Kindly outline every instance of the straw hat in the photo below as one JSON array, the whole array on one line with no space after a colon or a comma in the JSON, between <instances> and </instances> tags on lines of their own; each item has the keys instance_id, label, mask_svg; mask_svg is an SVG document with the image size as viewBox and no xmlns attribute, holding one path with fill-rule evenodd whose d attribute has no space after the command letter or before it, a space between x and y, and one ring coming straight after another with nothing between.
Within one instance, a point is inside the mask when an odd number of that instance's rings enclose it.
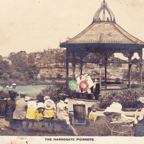
<instances>
[{"instance_id":1,"label":"straw hat","mask_svg":"<svg viewBox=\"0 0 144 144\"><path fill-rule=\"evenodd\" d=\"M13 83L12 86L15 86L16 84L17 83Z\"/></svg>"},{"instance_id":2,"label":"straw hat","mask_svg":"<svg viewBox=\"0 0 144 144\"><path fill-rule=\"evenodd\" d=\"M45 96L44 99L45 100L47 100L51 98L49 96Z\"/></svg>"},{"instance_id":3,"label":"straw hat","mask_svg":"<svg viewBox=\"0 0 144 144\"><path fill-rule=\"evenodd\" d=\"M107 107L105 111L106 112L112 112L121 113L122 111L122 105L121 104L117 102L113 102L110 106L111 107Z\"/></svg>"},{"instance_id":4,"label":"straw hat","mask_svg":"<svg viewBox=\"0 0 144 144\"><path fill-rule=\"evenodd\" d=\"M144 103L144 97L139 97L138 101L141 101L139 102Z\"/></svg>"},{"instance_id":5,"label":"straw hat","mask_svg":"<svg viewBox=\"0 0 144 144\"><path fill-rule=\"evenodd\" d=\"M44 103L43 102L39 102L37 106L39 108L44 107Z\"/></svg>"},{"instance_id":6,"label":"straw hat","mask_svg":"<svg viewBox=\"0 0 144 144\"><path fill-rule=\"evenodd\" d=\"M28 103L28 107L34 109L36 108L36 101L29 101Z\"/></svg>"},{"instance_id":7,"label":"straw hat","mask_svg":"<svg viewBox=\"0 0 144 144\"><path fill-rule=\"evenodd\" d=\"M8 88L12 89L14 87L11 86Z\"/></svg>"},{"instance_id":8,"label":"straw hat","mask_svg":"<svg viewBox=\"0 0 144 144\"><path fill-rule=\"evenodd\" d=\"M9 85L7 85L6 88L9 88Z\"/></svg>"},{"instance_id":9,"label":"straw hat","mask_svg":"<svg viewBox=\"0 0 144 144\"><path fill-rule=\"evenodd\" d=\"M25 96L25 100L28 101L31 99L29 96Z\"/></svg>"},{"instance_id":10,"label":"straw hat","mask_svg":"<svg viewBox=\"0 0 144 144\"><path fill-rule=\"evenodd\" d=\"M64 102L67 103L70 101L67 99L66 98Z\"/></svg>"},{"instance_id":11,"label":"straw hat","mask_svg":"<svg viewBox=\"0 0 144 144\"><path fill-rule=\"evenodd\" d=\"M45 103L45 105L44 105L46 109L51 109L53 106L53 102L50 100L46 100Z\"/></svg>"}]
</instances>

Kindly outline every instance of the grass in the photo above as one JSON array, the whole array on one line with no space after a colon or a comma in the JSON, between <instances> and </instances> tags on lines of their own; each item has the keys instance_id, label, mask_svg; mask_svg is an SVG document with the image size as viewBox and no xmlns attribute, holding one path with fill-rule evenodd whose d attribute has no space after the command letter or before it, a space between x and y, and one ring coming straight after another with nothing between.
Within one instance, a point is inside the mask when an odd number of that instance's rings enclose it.
<instances>
[{"instance_id":1,"label":"grass","mask_svg":"<svg viewBox=\"0 0 144 144\"><path fill-rule=\"evenodd\" d=\"M48 87L52 85L28 85L26 86L18 86L14 89L12 90L19 92L23 92L29 95L35 95L40 92L41 88L44 87Z\"/></svg>"}]
</instances>

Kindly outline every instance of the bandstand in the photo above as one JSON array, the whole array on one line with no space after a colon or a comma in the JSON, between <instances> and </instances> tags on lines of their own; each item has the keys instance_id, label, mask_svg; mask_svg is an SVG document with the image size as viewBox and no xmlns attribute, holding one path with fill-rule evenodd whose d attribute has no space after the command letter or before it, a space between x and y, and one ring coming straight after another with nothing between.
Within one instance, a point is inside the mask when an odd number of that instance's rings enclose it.
<instances>
[{"instance_id":1,"label":"bandstand","mask_svg":"<svg viewBox=\"0 0 144 144\"><path fill-rule=\"evenodd\" d=\"M86 57L89 53L93 53L98 54L98 61L94 62L100 65L98 66L101 66L103 60L105 67L105 83L107 83L107 67L108 59L112 54L117 53L121 53L126 57L128 58L128 84L130 89L131 87L131 65L132 67L131 59L133 55L135 52L139 54L140 60L139 58L140 66L140 80L139 85L141 88L142 84L142 48L144 48L144 42L136 38L130 34L122 28L116 23L116 21L115 17L113 13L108 7L107 3L103 0L101 6L94 15L92 23L85 29L80 33L74 37L64 42L60 43L60 47L62 48L66 48L66 78L66 84L68 88L69 78L68 79L69 71L69 63L72 63L73 67L73 79L75 79L75 74L74 76L75 69L75 65L76 63L80 63L81 75L82 73L82 69L84 61L84 57ZM72 56L72 60L71 62L69 58L71 54Z\"/></svg>"}]
</instances>

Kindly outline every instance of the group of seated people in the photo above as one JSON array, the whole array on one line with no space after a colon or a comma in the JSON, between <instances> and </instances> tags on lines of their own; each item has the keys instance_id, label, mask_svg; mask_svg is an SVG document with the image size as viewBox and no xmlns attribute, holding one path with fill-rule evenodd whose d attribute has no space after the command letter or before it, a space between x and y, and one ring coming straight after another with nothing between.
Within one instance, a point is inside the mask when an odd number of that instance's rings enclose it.
<instances>
[{"instance_id":1,"label":"group of seated people","mask_svg":"<svg viewBox=\"0 0 144 144\"><path fill-rule=\"evenodd\" d=\"M52 119L56 118L60 120L65 120L67 124L70 124L69 119L69 114L68 101L66 98L63 102L63 100L58 101L60 102L56 104L58 105L56 106L53 100L51 100L49 96L45 96L39 95L37 99L38 100L31 100L30 97L24 95L26 94L20 94L20 99L16 100L16 104L15 111L13 113L13 119L21 120L26 119L36 119L38 121L42 121L46 119Z\"/></svg>"},{"instance_id":2,"label":"group of seated people","mask_svg":"<svg viewBox=\"0 0 144 144\"><path fill-rule=\"evenodd\" d=\"M42 94L38 95L37 94L37 99L33 100L28 96L27 96L23 93L18 94L17 92L11 91L5 91L2 93L5 93L10 96L5 97L10 100L7 101L9 107L11 107L13 112L12 118L17 120L30 119L35 119L38 121L42 121L46 119L54 119L65 120L67 124L70 124L69 117L69 109L68 104L69 100L67 99L60 100L59 103L55 104L53 100L51 100L49 96L43 96ZM96 107L94 106L92 106L91 112L89 116L89 121L93 120L92 119L96 120ZM16 99L17 96L21 98L20 99Z\"/></svg>"}]
</instances>

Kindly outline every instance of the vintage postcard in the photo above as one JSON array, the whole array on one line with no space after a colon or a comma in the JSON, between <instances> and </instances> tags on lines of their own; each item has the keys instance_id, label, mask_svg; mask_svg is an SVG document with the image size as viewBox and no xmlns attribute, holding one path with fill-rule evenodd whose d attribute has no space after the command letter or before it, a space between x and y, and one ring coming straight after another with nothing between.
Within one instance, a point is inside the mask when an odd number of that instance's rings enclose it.
<instances>
[{"instance_id":1,"label":"vintage postcard","mask_svg":"<svg viewBox=\"0 0 144 144\"><path fill-rule=\"evenodd\" d=\"M64 143L62 142L77 143L100 143L105 142L113 143L117 140L117 143L128 143L129 139L133 143L137 141L137 137L143 139L144 133L144 65L143 67L144 59L143 51L144 45L144 18L143 20L144 11L143 7L144 1L140 0L135 1L129 0L124 1L120 0L46 0L8 0L6 1L1 1L0 18L0 45L1 49L0 62L0 143L9 144L19 144L24 143L28 144L37 143Z\"/></svg>"}]
</instances>

